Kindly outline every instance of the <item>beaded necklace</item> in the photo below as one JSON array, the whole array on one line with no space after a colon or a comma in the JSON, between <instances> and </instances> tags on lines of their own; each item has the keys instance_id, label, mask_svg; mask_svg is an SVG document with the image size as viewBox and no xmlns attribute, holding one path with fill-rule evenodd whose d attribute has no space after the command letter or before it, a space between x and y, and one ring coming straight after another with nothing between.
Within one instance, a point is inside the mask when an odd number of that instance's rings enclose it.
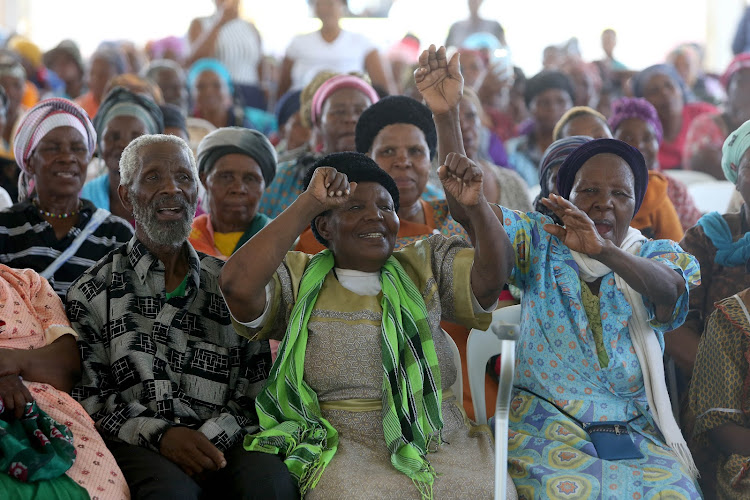
<instances>
[{"instance_id":1,"label":"beaded necklace","mask_svg":"<svg viewBox=\"0 0 750 500\"><path fill-rule=\"evenodd\" d=\"M34 205L37 209L40 215L45 216L50 218L63 219L73 217L79 213L82 207L82 203L79 199L79 201L77 209L71 212L59 214L54 214L46 211L42 209L39 203L38 198L34 198L32 201Z\"/></svg>"}]
</instances>

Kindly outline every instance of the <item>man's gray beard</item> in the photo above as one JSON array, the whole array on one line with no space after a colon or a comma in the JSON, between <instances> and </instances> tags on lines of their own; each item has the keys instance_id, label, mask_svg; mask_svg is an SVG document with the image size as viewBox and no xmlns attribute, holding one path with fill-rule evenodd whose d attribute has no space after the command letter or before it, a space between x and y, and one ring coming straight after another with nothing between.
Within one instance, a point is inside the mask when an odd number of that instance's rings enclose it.
<instances>
[{"instance_id":1,"label":"man's gray beard","mask_svg":"<svg viewBox=\"0 0 750 500\"><path fill-rule=\"evenodd\" d=\"M197 201L191 205L182 201L178 204L184 209L186 215L183 220L167 221L159 221L156 216L157 207L155 202L145 208L133 203L133 214L135 221L151 242L159 246L176 247L182 246L189 236L192 229L192 224L197 205Z\"/></svg>"}]
</instances>

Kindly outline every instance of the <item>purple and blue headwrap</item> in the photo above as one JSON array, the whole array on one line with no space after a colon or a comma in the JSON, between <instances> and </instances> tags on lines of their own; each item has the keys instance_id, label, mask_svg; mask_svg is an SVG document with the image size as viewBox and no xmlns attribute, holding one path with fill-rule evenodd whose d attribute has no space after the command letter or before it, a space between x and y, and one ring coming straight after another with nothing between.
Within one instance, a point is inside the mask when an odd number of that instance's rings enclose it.
<instances>
[{"instance_id":1,"label":"purple and blue headwrap","mask_svg":"<svg viewBox=\"0 0 750 500\"><path fill-rule=\"evenodd\" d=\"M559 195L568 200L575 181L576 174L587 161L595 156L602 154L613 154L624 160L632 170L634 178L635 207L634 214L638 212L644 198L648 183L648 171L642 154L635 148L622 141L607 138L591 140L578 147L565 159L558 172L557 183L557 188Z\"/></svg>"},{"instance_id":2,"label":"purple and blue headwrap","mask_svg":"<svg viewBox=\"0 0 750 500\"><path fill-rule=\"evenodd\" d=\"M638 98L624 97L615 101L612 105L612 114L608 122L610 129L614 133L623 121L629 119L639 119L651 125L657 140L660 144L663 137L663 128L657 112L653 105L644 98Z\"/></svg>"},{"instance_id":3,"label":"purple and blue headwrap","mask_svg":"<svg viewBox=\"0 0 750 500\"><path fill-rule=\"evenodd\" d=\"M672 79L680 89L683 97L683 102L690 102L694 100L692 92L686 84L683 79L672 65L666 64L658 64L649 67L641 71L632 78L631 82L633 93L636 97L644 97L645 86L652 77L658 74L666 75Z\"/></svg>"},{"instance_id":4,"label":"purple and blue headwrap","mask_svg":"<svg viewBox=\"0 0 750 500\"><path fill-rule=\"evenodd\" d=\"M592 141L594 138L587 136L571 136L553 142L546 150L540 163L540 185L541 189L539 194L534 201L534 207L536 211L552 217L557 223L558 220L554 213L541 203L541 199L549 197L550 193L548 189L548 180L553 168L562 164L567 157L576 149L587 142Z\"/></svg>"},{"instance_id":5,"label":"purple and blue headwrap","mask_svg":"<svg viewBox=\"0 0 750 500\"><path fill-rule=\"evenodd\" d=\"M218 75L227 86L229 95L233 94L233 87L230 74L228 70L219 60L211 58L203 58L196 61L190 68L187 75L187 82L190 88L194 88L198 77L205 71L211 71Z\"/></svg>"}]
</instances>

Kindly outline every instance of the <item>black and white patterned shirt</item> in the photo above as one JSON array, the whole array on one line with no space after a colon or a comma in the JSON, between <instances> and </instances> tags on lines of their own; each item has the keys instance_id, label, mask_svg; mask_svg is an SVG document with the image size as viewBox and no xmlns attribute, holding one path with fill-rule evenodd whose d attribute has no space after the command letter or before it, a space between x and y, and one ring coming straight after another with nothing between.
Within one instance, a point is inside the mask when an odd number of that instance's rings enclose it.
<instances>
[{"instance_id":1,"label":"black and white patterned shirt","mask_svg":"<svg viewBox=\"0 0 750 500\"><path fill-rule=\"evenodd\" d=\"M71 244L89 222L96 208L89 200L83 200L78 222L63 239L58 240L52 226L42 218L36 206L30 200L17 204L0 211L0 263L17 269L28 268L41 272L56 260ZM133 229L126 220L110 214L84 242L73 256L55 272L53 276L48 280L57 294L63 299L69 286L90 267L111 251L130 240L133 235Z\"/></svg>"},{"instance_id":2,"label":"black and white patterned shirt","mask_svg":"<svg viewBox=\"0 0 750 500\"><path fill-rule=\"evenodd\" d=\"M68 316L78 335L83 364L82 379L72 394L90 414L104 437L158 450L160 437L172 426L187 426L203 433L221 450L225 450L246 434L258 429L254 401L270 371L271 357L269 345L264 341L249 341L237 335L231 325L229 312L219 288L218 280L223 261L198 253L186 242L190 268L184 296L166 300L164 266L135 236L129 243L114 251L85 273L69 288L66 306Z\"/></svg>"}]
</instances>

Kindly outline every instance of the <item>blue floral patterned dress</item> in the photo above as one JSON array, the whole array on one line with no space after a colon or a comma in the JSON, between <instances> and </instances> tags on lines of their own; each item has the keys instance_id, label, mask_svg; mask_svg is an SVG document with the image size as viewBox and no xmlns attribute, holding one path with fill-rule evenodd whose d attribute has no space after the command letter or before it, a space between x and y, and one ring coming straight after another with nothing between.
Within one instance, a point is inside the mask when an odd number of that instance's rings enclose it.
<instances>
[{"instance_id":1,"label":"blue floral patterned dress","mask_svg":"<svg viewBox=\"0 0 750 500\"><path fill-rule=\"evenodd\" d=\"M503 223L517 256L510 282L523 290L522 335L518 345L514 398L511 405L509 444L509 470L521 498L600 498L604 499L701 498L697 486L666 446L650 415L640 367L627 326L632 309L616 286L613 272L602 278L599 295L604 347L609 359L607 366L600 366L596 345L582 302L578 268L568 248L542 227L552 219L537 213L524 214L503 208ZM642 245L639 256L666 264L684 277L686 292L680 297L670 322L660 324L654 317L654 306L647 298L643 299L663 350L663 333L683 324L688 308L688 288L699 283L700 273L697 261L670 240L649 240ZM548 402L522 391L518 387L529 389L584 422L601 421L624 421L640 416L630 424L631 436L643 455L642 459L607 461L599 458L587 434L573 421Z\"/></svg>"}]
</instances>

